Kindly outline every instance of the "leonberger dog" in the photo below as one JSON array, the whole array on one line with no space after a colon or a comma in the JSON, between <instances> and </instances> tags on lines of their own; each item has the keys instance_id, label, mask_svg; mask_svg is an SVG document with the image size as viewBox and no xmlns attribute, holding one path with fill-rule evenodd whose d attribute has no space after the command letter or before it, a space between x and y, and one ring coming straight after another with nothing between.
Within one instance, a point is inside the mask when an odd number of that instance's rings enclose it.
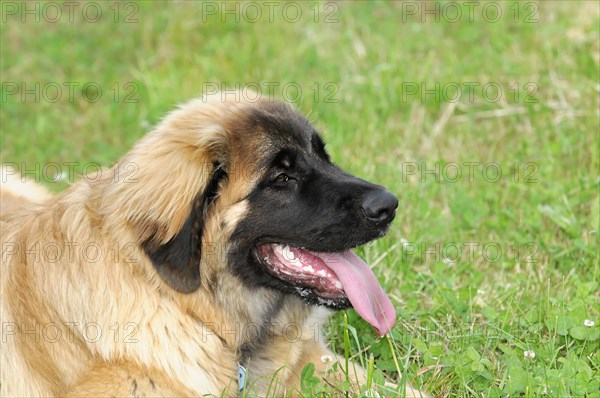
<instances>
[{"instance_id":1,"label":"leonberger dog","mask_svg":"<svg viewBox=\"0 0 600 398\"><path fill-rule=\"evenodd\" d=\"M332 384L344 377L361 385L365 381L365 371L353 362L347 369L323 343L321 327L332 311L352 307L383 336L395 322L395 310L369 267L350 250L387 233L399 201L384 188L348 174L333 164L314 125L286 103L267 99L252 101L217 94L190 101L171 113L111 168L86 177L55 197L4 167L2 177L1 239L2 243L1 294L2 342L0 392L2 396L116 396L235 396L239 394L282 396L300 394L300 373L307 364L314 363L317 375ZM410 386L405 389L408 396L423 396Z\"/></svg>"}]
</instances>

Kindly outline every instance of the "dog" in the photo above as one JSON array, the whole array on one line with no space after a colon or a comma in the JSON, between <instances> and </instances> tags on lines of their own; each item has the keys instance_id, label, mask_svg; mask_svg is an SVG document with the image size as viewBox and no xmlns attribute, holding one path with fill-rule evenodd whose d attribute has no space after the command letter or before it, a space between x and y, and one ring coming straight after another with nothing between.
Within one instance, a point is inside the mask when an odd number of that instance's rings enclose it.
<instances>
[{"instance_id":1,"label":"dog","mask_svg":"<svg viewBox=\"0 0 600 398\"><path fill-rule=\"evenodd\" d=\"M2 338L0 390L1 396L236 396L241 393L276 396L300 394L300 371L311 362L322 380L339 380L345 374L357 385L365 382L365 370L352 363L344 373L336 355L325 346L320 329L332 311L352 307L383 336L395 322L395 310L371 270L351 249L384 235L395 216L398 199L384 188L348 174L332 163L321 137L310 122L287 103L263 98L253 102L223 98L218 94L191 100L166 116L156 128L140 140L118 163L78 182L56 197L4 167L2 178L0 219L2 248L1 310ZM407 385L406 396L427 396Z\"/></svg>"}]
</instances>

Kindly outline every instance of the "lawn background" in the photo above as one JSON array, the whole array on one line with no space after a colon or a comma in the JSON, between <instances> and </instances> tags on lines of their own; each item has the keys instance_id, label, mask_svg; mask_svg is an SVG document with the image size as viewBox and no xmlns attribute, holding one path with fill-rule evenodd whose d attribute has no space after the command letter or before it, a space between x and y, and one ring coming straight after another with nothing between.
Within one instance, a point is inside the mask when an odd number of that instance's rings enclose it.
<instances>
[{"instance_id":1,"label":"lawn background","mask_svg":"<svg viewBox=\"0 0 600 398\"><path fill-rule=\"evenodd\" d=\"M401 200L396 219L388 236L357 251L370 262L400 315L391 339L379 339L353 311L346 312L350 328L343 327L344 313L337 316L329 334L337 349L366 364L373 354L375 383L385 378L400 384L399 371L405 372L410 381L441 397L520 396L600 396L599 320L599 101L599 2L494 2L504 13L496 23L477 6L470 22L466 5L461 3L463 16L455 23L450 2L373 2L301 3L302 17L295 23L293 10L284 15L282 2L274 8L272 20L263 2L147 2L98 2L103 18L94 24L75 11L73 23L65 13L57 23L13 13L3 1L0 37L1 109L0 114L1 160L35 172L53 191L63 190L74 176L63 167L62 181L51 181L54 169L45 165L73 163L78 174L91 162L110 166L174 105L200 94L204 88L275 84L303 89L295 105L309 116L323 133L334 161L352 173L389 187ZM334 391L305 377L305 395ZM455 101L453 88L476 83L472 99L465 93ZM98 94L94 90L81 94L81 87L91 81L103 89L98 102L88 100ZM258 23L248 7L257 4L264 12ZM272 90L276 97L296 97L296 91ZM67 94L66 81L79 84L72 99ZM64 90L56 102L52 101L54 83ZM344 331L350 331L350 351L344 349ZM23 93L23 88L36 91L40 98ZM491 100L499 86L502 98ZM238 9L240 17L222 12ZM424 6L439 12L425 15ZM526 358L525 351L535 352L535 358Z\"/></svg>"}]
</instances>

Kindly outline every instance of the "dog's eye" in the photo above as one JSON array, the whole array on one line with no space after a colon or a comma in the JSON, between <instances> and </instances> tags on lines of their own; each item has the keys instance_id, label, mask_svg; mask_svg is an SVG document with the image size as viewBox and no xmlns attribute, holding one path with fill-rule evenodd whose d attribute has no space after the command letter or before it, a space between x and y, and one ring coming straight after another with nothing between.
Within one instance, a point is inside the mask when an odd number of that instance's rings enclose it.
<instances>
[{"instance_id":1,"label":"dog's eye","mask_svg":"<svg viewBox=\"0 0 600 398\"><path fill-rule=\"evenodd\" d=\"M290 179L289 176L284 173L281 173L275 178L274 183L278 185L285 185L289 180Z\"/></svg>"},{"instance_id":2,"label":"dog's eye","mask_svg":"<svg viewBox=\"0 0 600 398\"><path fill-rule=\"evenodd\" d=\"M279 173L271 180L270 185L272 187L278 189L282 189L290 187L290 185L292 181L296 181L296 178L292 177L285 173Z\"/></svg>"}]
</instances>

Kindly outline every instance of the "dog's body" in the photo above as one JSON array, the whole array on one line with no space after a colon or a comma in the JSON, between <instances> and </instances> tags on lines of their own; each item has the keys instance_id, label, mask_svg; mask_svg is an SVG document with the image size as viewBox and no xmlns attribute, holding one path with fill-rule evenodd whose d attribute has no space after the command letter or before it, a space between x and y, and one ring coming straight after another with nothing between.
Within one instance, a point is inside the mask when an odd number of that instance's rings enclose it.
<instances>
[{"instance_id":1,"label":"dog's body","mask_svg":"<svg viewBox=\"0 0 600 398\"><path fill-rule=\"evenodd\" d=\"M237 395L239 363L249 370L245 381L258 395L293 393L298 385L300 372L307 363L314 363L320 374L335 378L328 357L335 358L322 342L320 329L330 312L325 307L344 308L354 299L348 286L340 287L335 276L290 270L297 258L337 256L320 252L342 252L380 236L386 231L397 203L382 188L349 176L331 164L312 125L285 104L260 101L255 104L203 99L188 103L168 116L156 129L141 140L120 162L100 175L80 181L55 198L3 171L1 230L2 252L0 317L2 325L0 396L162 396ZM390 310L362 308L365 318L383 333L390 327ZM351 365L351 377L359 383L364 381L363 370ZM286 253L293 251L292 260L281 259L281 244L294 245L283 248ZM357 311L368 304L353 302ZM407 396L421 396L409 387ZM357 208L368 216L357 216ZM357 270L368 272L359 264Z\"/></svg>"}]
</instances>

